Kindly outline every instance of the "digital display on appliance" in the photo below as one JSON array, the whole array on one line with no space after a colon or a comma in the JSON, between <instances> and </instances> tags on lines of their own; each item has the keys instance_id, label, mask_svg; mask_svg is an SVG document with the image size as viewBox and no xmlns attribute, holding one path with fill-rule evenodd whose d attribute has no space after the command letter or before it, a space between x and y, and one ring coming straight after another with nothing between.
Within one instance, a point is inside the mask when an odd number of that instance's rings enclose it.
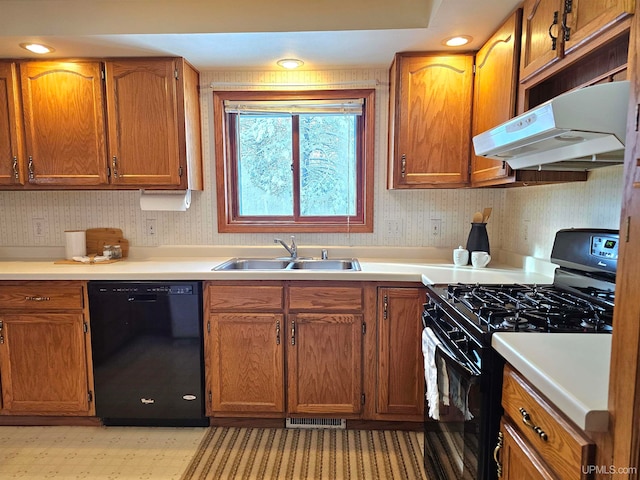
<instances>
[{"instance_id":1,"label":"digital display on appliance","mask_svg":"<svg viewBox=\"0 0 640 480\"><path fill-rule=\"evenodd\" d=\"M615 247L617 241L609 239L607 240L606 240L604 244L604 248L611 249Z\"/></svg>"}]
</instances>

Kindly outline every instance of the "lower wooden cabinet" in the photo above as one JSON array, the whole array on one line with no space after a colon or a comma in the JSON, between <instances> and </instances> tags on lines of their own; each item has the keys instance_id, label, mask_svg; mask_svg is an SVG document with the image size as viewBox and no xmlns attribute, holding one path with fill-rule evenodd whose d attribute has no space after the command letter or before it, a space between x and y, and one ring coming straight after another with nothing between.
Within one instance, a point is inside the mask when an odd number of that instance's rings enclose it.
<instances>
[{"instance_id":1,"label":"lower wooden cabinet","mask_svg":"<svg viewBox=\"0 0 640 480\"><path fill-rule=\"evenodd\" d=\"M0 376L2 395L0 415L84 415L89 416L95 414L92 398L93 384L86 295L86 283L82 282L0 282Z\"/></svg>"},{"instance_id":2,"label":"lower wooden cabinet","mask_svg":"<svg viewBox=\"0 0 640 480\"><path fill-rule=\"evenodd\" d=\"M595 444L580 430L531 386L520 374L509 365L505 365L503 380L502 403L504 410L498 442L494 456L501 478L523 480L535 479L586 480L591 478L589 466L594 464L595 454Z\"/></svg>"},{"instance_id":3,"label":"lower wooden cabinet","mask_svg":"<svg viewBox=\"0 0 640 480\"><path fill-rule=\"evenodd\" d=\"M422 327L420 318L425 298L424 288L392 288L382 287L378 289L377 348L376 417L380 419L393 420L420 421L424 420L424 371L421 347L421 337Z\"/></svg>"}]
</instances>

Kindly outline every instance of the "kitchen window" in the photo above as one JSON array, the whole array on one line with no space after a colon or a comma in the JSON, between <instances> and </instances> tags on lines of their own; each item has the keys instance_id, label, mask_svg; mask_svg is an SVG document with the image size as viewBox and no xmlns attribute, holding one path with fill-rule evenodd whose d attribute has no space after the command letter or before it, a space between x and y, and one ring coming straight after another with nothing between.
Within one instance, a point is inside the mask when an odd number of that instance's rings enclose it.
<instances>
[{"instance_id":1,"label":"kitchen window","mask_svg":"<svg viewBox=\"0 0 640 480\"><path fill-rule=\"evenodd\" d=\"M262 91L240 92L214 92L214 118L218 207L218 228L220 232L373 232L373 156L374 134L374 89L361 90L274 92Z\"/></svg>"}]
</instances>

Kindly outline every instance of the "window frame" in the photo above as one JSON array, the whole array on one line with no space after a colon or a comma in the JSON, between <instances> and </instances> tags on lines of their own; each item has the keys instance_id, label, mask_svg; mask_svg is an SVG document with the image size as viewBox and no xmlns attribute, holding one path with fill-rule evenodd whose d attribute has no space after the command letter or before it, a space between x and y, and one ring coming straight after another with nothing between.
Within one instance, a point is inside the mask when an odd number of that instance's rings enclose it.
<instances>
[{"instance_id":1,"label":"window frame","mask_svg":"<svg viewBox=\"0 0 640 480\"><path fill-rule=\"evenodd\" d=\"M219 233L313 232L336 233L373 233L374 159L375 131L375 89L345 89L340 90L286 91L213 91L214 125L218 229ZM231 125L235 114L225 113L224 100L324 100L362 98L364 102L362 115L357 120L360 139L356 147L356 190L357 198L355 216L319 216L295 218L283 217L251 217L238 215L237 194L236 143ZM294 170L293 179L293 189L299 189L299 164L298 151L293 151Z\"/></svg>"}]
</instances>

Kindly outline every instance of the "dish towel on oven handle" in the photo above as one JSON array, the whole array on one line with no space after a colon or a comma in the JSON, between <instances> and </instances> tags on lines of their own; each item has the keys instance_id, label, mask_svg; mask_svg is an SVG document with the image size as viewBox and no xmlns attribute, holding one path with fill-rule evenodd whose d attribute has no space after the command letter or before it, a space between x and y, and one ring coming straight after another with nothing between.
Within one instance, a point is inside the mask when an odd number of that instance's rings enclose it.
<instances>
[{"instance_id":1,"label":"dish towel on oven handle","mask_svg":"<svg viewBox=\"0 0 640 480\"><path fill-rule=\"evenodd\" d=\"M449 406L449 381L446 367L442 361L436 361L436 348L441 342L430 327L426 327L422 333L422 349L424 358L425 378L427 390L426 397L429 406L428 411L429 417L439 421L439 405L442 400L444 406Z\"/></svg>"},{"instance_id":2,"label":"dish towel on oven handle","mask_svg":"<svg viewBox=\"0 0 640 480\"><path fill-rule=\"evenodd\" d=\"M468 399L471 383L470 381L453 368L449 368L448 371L449 383L450 387L449 394L451 402L463 415L465 420L470 420L474 418L469 408Z\"/></svg>"}]
</instances>

